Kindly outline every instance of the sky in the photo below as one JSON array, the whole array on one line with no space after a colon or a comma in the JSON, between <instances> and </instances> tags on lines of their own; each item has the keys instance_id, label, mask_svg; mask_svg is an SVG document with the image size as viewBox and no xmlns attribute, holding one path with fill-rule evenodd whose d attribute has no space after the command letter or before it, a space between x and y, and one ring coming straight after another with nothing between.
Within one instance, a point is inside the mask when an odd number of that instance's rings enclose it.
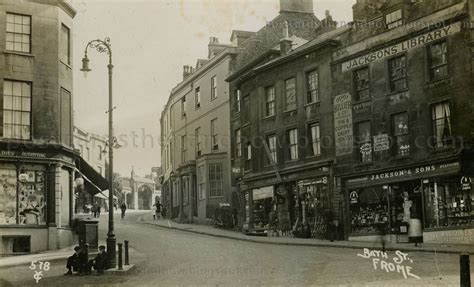
<instances>
[{"instance_id":1,"label":"sky","mask_svg":"<svg viewBox=\"0 0 474 287\"><path fill-rule=\"evenodd\" d=\"M73 0L69 0L78 12L74 20L73 37L74 100L74 115L75 125L90 132L107 136L108 132L108 92L107 55L99 53L95 50L89 50L88 55L92 71L85 77L80 70L86 44L91 40L109 37L112 45L113 71L114 130L122 147L115 150L114 171L124 175L129 175L133 166L136 173L142 176L151 173L151 167L160 166L160 132L159 121L161 112L171 91L182 79L182 65L195 65L197 58L207 58L207 47L210 37L217 37L221 43L229 43L232 30L257 31L279 14L279 0ZM324 18L325 10L330 10L335 21L352 21L352 6L357 0L314 0L314 12L319 19Z\"/></svg>"}]
</instances>

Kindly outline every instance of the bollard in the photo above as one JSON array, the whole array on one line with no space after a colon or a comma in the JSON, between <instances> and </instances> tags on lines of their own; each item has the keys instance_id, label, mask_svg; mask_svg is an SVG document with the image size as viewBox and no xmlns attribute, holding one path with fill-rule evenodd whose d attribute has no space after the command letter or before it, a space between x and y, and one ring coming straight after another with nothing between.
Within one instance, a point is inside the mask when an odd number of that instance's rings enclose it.
<instances>
[{"instance_id":1,"label":"bollard","mask_svg":"<svg viewBox=\"0 0 474 287\"><path fill-rule=\"evenodd\" d=\"M118 243L118 270L123 270L122 259L122 244L120 243Z\"/></svg>"},{"instance_id":2,"label":"bollard","mask_svg":"<svg viewBox=\"0 0 474 287\"><path fill-rule=\"evenodd\" d=\"M470 269L470 263L469 254L461 254L460 257L460 286L463 287L469 287L471 286Z\"/></svg>"},{"instance_id":3,"label":"bollard","mask_svg":"<svg viewBox=\"0 0 474 287\"><path fill-rule=\"evenodd\" d=\"M87 242L84 246L84 252L86 256L85 255L86 259L86 262L90 261L89 260L89 245Z\"/></svg>"},{"instance_id":4,"label":"bollard","mask_svg":"<svg viewBox=\"0 0 474 287\"><path fill-rule=\"evenodd\" d=\"M129 241L127 240L124 241L125 249L125 265L129 265Z\"/></svg>"}]
</instances>

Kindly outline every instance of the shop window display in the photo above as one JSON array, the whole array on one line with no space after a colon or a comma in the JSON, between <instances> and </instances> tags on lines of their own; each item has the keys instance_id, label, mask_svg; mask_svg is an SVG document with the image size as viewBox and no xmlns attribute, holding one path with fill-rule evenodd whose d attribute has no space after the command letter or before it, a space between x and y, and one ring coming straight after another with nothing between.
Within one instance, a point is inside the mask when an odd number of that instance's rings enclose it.
<instances>
[{"instance_id":1,"label":"shop window display","mask_svg":"<svg viewBox=\"0 0 474 287\"><path fill-rule=\"evenodd\" d=\"M28 176L26 180L21 182L17 179L17 174L16 167L5 167L0 169L0 225L25 224L37 225L45 223L46 204L45 193L45 171L21 170L21 173Z\"/></svg>"},{"instance_id":2,"label":"shop window display","mask_svg":"<svg viewBox=\"0 0 474 287\"><path fill-rule=\"evenodd\" d=\"M425 228L457 227L458 226L472 226L473 222L474 214L472 210L472 188L464 191L459 183L461 181L456 177L452 178L446 178L425 184L423 188L425 204Z\"/></svg>"},{"instance_id":3,"label":"shop window display","mask_svg":"<svg viewBox=\"0 0 474 287\"><path fill-rule=\"evenodd\" d=\"M317 238L326 238L326 232L328 213L330 211L329 198L327 192L327 187L323 185L313 184L308 185L300 186L300 190L299 203L301 207L300 221L304 226L308 226L311 231L311 236Z\"/></svg>"},{"instance_id":4,"label":"shop window display","mask_svg":"<svg viewBox=\"0 0 474 287\"><path fill-rule=\"evenodd\" d=\"M378 233L380 226L389 225L389 212L388 201L386 195L387 193L381 185L377 187L374 187L350 191L350 198L351 222L351 234L365 234Z\"/></svg>"},{"instance_id":5,"label":"shop window display","mask_svg":"<svg viewBox=\"0 0 474 287\"><path fill-rule=\"evenodd\" d=\"M16 198L17 188L16 171L15 167L7 168L9 167L5 167L0 169L0 224L5 225L16 224L16 213L17 215Z\"/></svg>"}]
</instances>

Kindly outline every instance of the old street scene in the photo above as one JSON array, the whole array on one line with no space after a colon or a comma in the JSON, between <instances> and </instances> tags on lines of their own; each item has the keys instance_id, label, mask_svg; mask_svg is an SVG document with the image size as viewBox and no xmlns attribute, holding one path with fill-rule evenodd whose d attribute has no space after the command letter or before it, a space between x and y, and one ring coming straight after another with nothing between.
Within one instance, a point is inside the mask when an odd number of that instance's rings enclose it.
<instances>
[{"instance_id":1,"label":"old street scene","mask_svg":"<svg viewBox=\"0 0 474 287\"><path fill-rule=\"evenodd\" d=\"M0 286L460 286L472 286L474 243L474 0L187 0L179 1L157 0L0 0L0 282Z\"/></svg>"}]
</instances>

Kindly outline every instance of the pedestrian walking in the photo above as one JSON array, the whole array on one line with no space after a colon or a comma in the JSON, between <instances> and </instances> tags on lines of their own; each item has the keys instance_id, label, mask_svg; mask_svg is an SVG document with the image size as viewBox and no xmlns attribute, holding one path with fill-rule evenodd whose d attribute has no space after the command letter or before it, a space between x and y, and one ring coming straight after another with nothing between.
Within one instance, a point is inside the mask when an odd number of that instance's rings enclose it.
<instances>
[{"instance_id":1,"label":"pedestrian walking","mask_svg":"<svg viewBox=\"0 0 474 287\"><path fill-rule=\"evenodd\" d=\"M93 204L91 208L92 215L95 219L97 216L97 205L95 204Z\"/></svg>"},{"instance_id":2,"label":"pedestrian walking","mask_svg":"<svg viewBox=\"0 0 474 287\"><path fill-rule=\"evenodd\" d=\"M157 202L152 206L155 206L155 214L153 216L154 220L159 220L161 212L161 210L162 206L159 200L157 200Z\"/></svg>"},{"instance_id":3,"label":"pedestrian walking","mask_svg":"<svg viewBox=\"0 0 474 287\"><path fill-rule=\"evenodd\" d=\"M121 209L121 218L124 219L126 210L127 208L126 204L123 202L120 207Z\"/></svg>"}]
</instances>

